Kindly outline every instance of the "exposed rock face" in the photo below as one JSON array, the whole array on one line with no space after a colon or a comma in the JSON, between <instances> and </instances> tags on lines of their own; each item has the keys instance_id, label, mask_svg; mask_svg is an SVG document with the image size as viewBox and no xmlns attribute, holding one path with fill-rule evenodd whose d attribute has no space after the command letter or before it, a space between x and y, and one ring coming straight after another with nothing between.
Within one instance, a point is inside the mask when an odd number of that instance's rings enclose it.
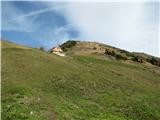
<instances>
[{"instance_id":1,"label":"exposed rock face","mask_svg":"<svg viewBox=\"0 0 160 120\"><path fill-rule=\"evenodd\" d=\"M49 51L52 53L56 54L60 56L65 56L65 54L61 48L61 47L58 46L53 48Z\"/></svg>"},{"instance_id":2,"label":"exposed rock face","mask_svg":"<svg viewBox=\"0 0 160 120\"><path fill-rule=\"evenodd\" d=\"M63 52L61 48L58 46L54 48L53 47L51 51L54 52Z\"/></svg>"}]
</instances>

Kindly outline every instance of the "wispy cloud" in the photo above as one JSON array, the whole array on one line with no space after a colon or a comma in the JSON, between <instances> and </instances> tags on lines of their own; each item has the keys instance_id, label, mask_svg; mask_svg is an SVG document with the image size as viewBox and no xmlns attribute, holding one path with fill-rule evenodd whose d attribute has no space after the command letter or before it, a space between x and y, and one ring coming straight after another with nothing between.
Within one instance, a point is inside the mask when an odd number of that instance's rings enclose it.
<instances>
[{"instance_id":1,"label":"wispy cloud","mask_svg":"<svg viewBox=\"0 0 160 120\"><path fill-rule=\"evenodd\" d=\"M21 15L13 19L14 20L22 19L26 19L28 17L36 16L40 14L42 14L46 12L53 11L55 9L51 8L45 8L47 9L43 9L30 12L26 14Z\"/></svg>"},{"instance_id":2,"label":"wispy cloud","mask_svg":"<svg viewBox=\"0 0 160 120\"><path fill-rule=\"evenodd\" d=\"M13 31L29 33L29 34L35 41L39 42L39 45L45 46L46 49L48 49L69 39L70 37L71 39L71 33L70 35L71 29L73 29L70 24L66 23L62 23L65 25L58 25L58 23L54 23L56 19L60 21L62 20L56 17L58 13L58 16L62 16L60 14L62 7L60 4L59 6L56 2L56 6L47 2L43 3L43 8L38 10L33 10L29 12L23 12L22 9L20 9L11 2L3 2L2 9L2 30L5 31ZM51 19L45 18L38 18L47 14L44 14L49 12L53 14L49 14L53 16L49 18ZM46 23L49 22L50 20L52 25ZM55 13L56 11L56 16L54 16L54 11ZM28 6L31 7L35 7L33 6Z\"/></svg>"},{"instance_id":3,"label":"wispy cloud","mask_svg":"<svg viewBox=\"0 0 160 120\"><path fill-rule=\"evenodd\" d=\"M34 30L39 29L40 24L36 21L35 23L36 18L42 14L44 14L48 12L60 12L61 6L57 4L53 6L53 4L50 5L50 2L47 2L43 3L44 7L46 7L38 10L36 10L25 12L24 12L12 3L15 3L13 2L6 1L4 2L3 0L2 5L2 30L6 31L11 30L18 31L33 32ZM39 2L39 4L41 3L42 5L42 2ZM31 7L35 7L33 6L28 6ZM38 5L37 3L36 5Z\"/></svg>"},{"instance_id":4,"label":"wispy cloud","mask_svg":"<svg viewBox=\"0 0 160 120\"><path fill-rule=\"evenodd\" d=\"M13 5L11 2L2 2L2 30L5 31L10 31L8 30L17 31L22 31L29 32L34 30L36 25L35 23L34 25L34 19L37 17L35 16L29 19L27 18L19 18L19 17L24 15L24 13Z\"/></svg>"},{"instance_id":5,"label":"wispy cloud","mask_svg":"<svg viewBox=\"0 0 160 120\"><path fill-rule=\"evenodd\" d=\"M68 16L68 20L72 23L79 29L81 34L80 39L90 40L95 41L101 42L132 51L136 51L148 53L156 56L160 56L159 49L160 45L159 44L158 33L159 35L158 30L159 3L155 2L100 2L96 3L92 2L84 3L85 2L82 2L78 3L68 3L66 7L66 16Z\"/></svg>"},{"instance_id":6,"label":"wispy cloud","mask_svg":"<svg viewBox=\"0 0 160 120\"><path fill-rule=\"evenodd\" d=\"M76 39L83 40L88 40L100 42L132 51L136 51L148 53L156 56L160 56L159 49L160 45L159 38L159 2L144 2L148 0L141 0L141 2L134 2L136 1L129 2L125 1L121 2L114 1L104 2L105 1L98 2L95 0L95 2L77 2L46 2L40 3L44 6L42 9L34 10L25 13L20 9L16 7L10 2L4 2L2 5L2 30L7 31L22 31L30 33L34 39L38 39L42 44L47 46L47 48L51 47L56 44L61 43L69 39L75 38L71 35L71 31L78 31L79 35L75 37ZM57 24L57 26L47 25L49 26L42 26L39 17L48 13L49 12L55 13L60 16L64 16L58 20L61 21L65 20L67 22L62 25L58 25L57 20L54 24ZM53 25L53 22L58 18L53 13L53 17L47 17L45 22L51 20Z\"/></svg>"},{"instance_id":7,"label":"wispy cloud","mask_svg":"<svg viewBox=\"0 0 160 120\"><path fill-rule=\"evenodd\" d=\"M64 10L64 7L65 3L53 2L48 2L50 1L46 2L39 2L39 4L41 4L46 8L44 8L37 10L32 11L19 16L16 18L14 19L21 19L29 17L36 16L40 14L42 14L48 12L53 12L51 11L55 12L55 11L60 13L60 12ZM37 4L32 4L35 5L39 5Z\"/></svg>"}]
</instances>

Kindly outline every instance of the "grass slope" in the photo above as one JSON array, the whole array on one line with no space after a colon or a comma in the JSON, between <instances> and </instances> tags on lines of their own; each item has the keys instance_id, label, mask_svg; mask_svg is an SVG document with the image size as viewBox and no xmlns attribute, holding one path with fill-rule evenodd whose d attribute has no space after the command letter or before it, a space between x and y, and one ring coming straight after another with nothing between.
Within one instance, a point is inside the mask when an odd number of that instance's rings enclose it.
<instances>
[{"instance_id":1,"label":"grass slope","mask_svg":"<svg viewBox=\"0 0 160 120\"><path fill-rule=\"evenodd\" d=\"M126 63L119 61L106 59L92 55L85 56L81 55L75 55L66 57L62 57L35 49L25 47L2 41L2 120L160 120L160 68L155 66L147 66L137 63Z\"/></svg>"}]
</instances>

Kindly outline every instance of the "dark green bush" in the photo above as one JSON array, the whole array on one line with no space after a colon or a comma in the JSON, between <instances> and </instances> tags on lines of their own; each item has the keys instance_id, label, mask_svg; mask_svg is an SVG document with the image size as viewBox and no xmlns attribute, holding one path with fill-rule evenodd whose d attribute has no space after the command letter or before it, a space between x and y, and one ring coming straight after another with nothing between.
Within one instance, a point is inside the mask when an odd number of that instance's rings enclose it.
<instances>
[{"instance_id":1,"label":"dark green bush","mask_svg":"<svg viewBox=\"0 0 160 120\"><path fill-rule=\"evenodd\" d=\"M42 45L39 49L42 51L44 51L44 47Z\"/></svg>"},{"instance_id":2,"label":"dark green bush","mask_svg":"<svg viewBox=\"0 0 160 120\"><path fill-rule=\"evenodd\" d=\"M132 59L133 61L143 63L146 61L143 57L139 56L134 56Z\"/></svg>"},{"instance_id":3,"label":"dark green bush","mask_svg":"<svg viewBox=\"0 0 160 120\"><path fill-rule=\"evenodd\" d=\"M127 56L122 54L116 54L116 59L121 60L127 60Z\"/></svg>"},{"instance_id":4,"label":"dark green bush","mask_svg":"<svg viewBox=\"0 0 160 120\"><path fill-rule=\"evenodd\" d=\"M60 46L63 51L67 51L67 49L72 47L76 45L77 42L75 41L70 41L70 40L66 42Z\"/></svg>"},{"instance_id":5,"label":"dark green bush","mask_svg":"<svg viewBox=\"0 0 160 120\"><path fill-rule=\"evenodd\" d=\"M113 50L107 49L105 50L105 54L113 56L117 59L120 60L127 60L128 59L126 55L124 54L117 53Z\"/></svg>"},{"instance_id":6,"label":"dark green bush","mask_svg":"<svg viewBox=\"0 0 160 120\"><path fill-rule=\"evenodd\" d=\"M160 68L160 59L153 57L149 58L148 57L147 61L154 65L159 66Z\"/></svg>"}]
</instances>

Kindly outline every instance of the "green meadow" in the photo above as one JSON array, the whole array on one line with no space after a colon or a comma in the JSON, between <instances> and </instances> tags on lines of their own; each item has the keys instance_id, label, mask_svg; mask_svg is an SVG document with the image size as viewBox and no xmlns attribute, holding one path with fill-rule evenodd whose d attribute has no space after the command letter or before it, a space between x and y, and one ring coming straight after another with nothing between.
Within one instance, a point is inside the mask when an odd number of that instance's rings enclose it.
<instances>
[{"instance_id":1,"label":"green meadow","mask_svg":"<svg viewBox=\"0 0 160 120\"><path fill-rule=\"evenodd\" d=\"M1 42L2 62L1 64L2 68L1 73L2 79L1 83L2 105L2 120L160 120L160 67L142 64L137 62L126 62L118 60L114 60L92 54L92 55L75 54L69 55L69 54L65 57L58 56L52 53L46 52L35 48L31 48L4 41Z\"/></svg>"}]
</instances>

